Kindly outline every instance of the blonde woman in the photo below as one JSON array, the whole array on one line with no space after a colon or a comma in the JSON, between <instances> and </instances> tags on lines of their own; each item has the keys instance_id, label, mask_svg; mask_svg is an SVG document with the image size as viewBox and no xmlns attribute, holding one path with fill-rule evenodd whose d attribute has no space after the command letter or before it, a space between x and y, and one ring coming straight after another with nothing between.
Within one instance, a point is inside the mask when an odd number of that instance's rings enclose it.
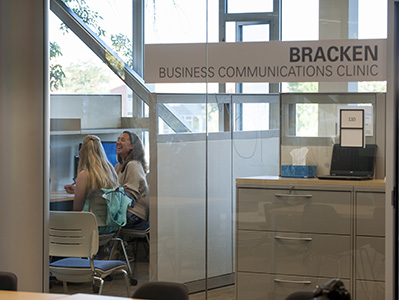
<instances>
[{"instance_id":1,"label":"blonde woman","mask_svg":"<svg viewBox=\"0 0 399 300\"><path fill-rule=\"evenodd\" d=\"M67 193L75 194L73 205L73 211L82 211L89 194L93 191L100 188L109 189L114 189L119 186L118 177L113 167L107 158L100 140L97 136L89 135L84 138L80 151L80 155L76 185L65 185L64 187Z\"/></svg>"}]
</instances>

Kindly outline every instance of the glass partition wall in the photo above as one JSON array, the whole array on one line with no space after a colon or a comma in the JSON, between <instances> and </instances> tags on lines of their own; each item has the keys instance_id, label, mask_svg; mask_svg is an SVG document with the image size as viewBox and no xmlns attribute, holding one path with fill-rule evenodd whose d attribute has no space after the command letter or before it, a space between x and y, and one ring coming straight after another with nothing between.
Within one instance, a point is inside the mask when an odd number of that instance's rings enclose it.
<instances>
[{"instance_id":1,"label":"glass partition wall","mask_svg":"<svg viewBox=\"0 0 399 300\"><path fill-rule=\"evenodd\" d=\"M124 0L118 1L96 0L74 1L51 0L50 38L51 44L51 138L51 209L71 210L71 202L63 195L63 185L74 182L79 146L85 136L91 134L99 136L103 142L115 142L123 130L136 132L144 143L148 167L150 243L148 248L145 241L126 241L134 276L140 284L147 281L173 281L186 283L190 291L190 299L236 299L236 178L259 176L278 176L280 172L281 143L288 141L285 135L280 138L280 92L313 93L327 88L340 93L354 88L369 92L385 91L384 83L346 85L342 91L342 84L326 86L318 83L208 83L206 79L201 83L146 84L144 80L144 44L167 44L268 41L273 40L311 40L335 38L335 29L327 30L322 17L326 1L306 0L235 1L225 0ZM104 286L104 294L124 296L125 291L117 287L122 278L114 278L111 287ZM314 112L313 101L298 101L297 109ZM295 136L309 138L309 128L302 128ZM75 287L77 292L91 292L89 285ZM359 8L372 5L363 0L358 0ZM56 284L50 291L58 292ZM347 1L350 8L353 1Z\"/></svg>"}]
</instances>

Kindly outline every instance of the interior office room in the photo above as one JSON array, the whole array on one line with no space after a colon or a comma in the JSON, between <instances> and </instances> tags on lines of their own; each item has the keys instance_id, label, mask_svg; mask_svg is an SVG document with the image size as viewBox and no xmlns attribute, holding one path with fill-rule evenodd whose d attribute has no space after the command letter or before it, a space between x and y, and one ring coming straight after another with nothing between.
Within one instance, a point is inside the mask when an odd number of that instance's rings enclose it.
<instances>
[{"instance_id":1,"label":"interior office room","mask_svg":"<svg viewBox=\"0 0 399 300\"><path fill-rule=\"evenodd\" d=\"M397 138L398 0L270 0L266 1L212 0L84 0L0 0L0 93L1 133L0 270L17 273L19 291L62 293L62 287L51 283L49 273L49 215L51 210L71 210L71 197L65 194L64 185L72 183L76 175L76 159L79 155L79 146L86 135L95 135L110 147L108 159L112 159L115 142L124 130L133 131L143 140L148 168L150 240L148 249L139 244L139 254L131 264L139 285L148 281L184 282L188 287L191 299L283 299L294 291L311 290L335 277L342 280L354 299L397 299L398 294L397 177L398 142ZM197 56L209 64L212 46L279 45L271 42L286 42L290 45L340 45L375 40L381 51L383 79L351 81L354 76L346 67L345 80L261 81L215 80L210 69L191 80L182 73L165 73L169 80L152 80L148 77L151 64L167 65L169 54L161 47L174 47L175 52L201 44ZM322 180L313 176L329 174L333 147L341 142L340 112L363 111L362 145L377 145L373 174L370 180ZM304 148L300 165L314 166L315 175L281 176L285 166L294 165L294 155ZM104 283L104 295L125 296L123 278ZM93 293L88 285L71 285L70 292ZM253 55L254 61L266 61L271 54ZM154 55L146 51L149 46L163 50ZM252 53L244 51L238 54L243 60ZM221 57L232 57L233 50L224 52ZM315 204L313 210L306 211L309 201Z\"/></svg>"}]
</instances>

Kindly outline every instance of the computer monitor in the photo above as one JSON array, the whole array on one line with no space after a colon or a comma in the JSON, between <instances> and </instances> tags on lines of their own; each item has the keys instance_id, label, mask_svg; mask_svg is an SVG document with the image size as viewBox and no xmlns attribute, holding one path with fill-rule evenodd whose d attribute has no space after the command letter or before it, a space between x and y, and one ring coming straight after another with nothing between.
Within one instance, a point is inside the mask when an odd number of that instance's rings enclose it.
<instances>
[{"instance_id":1,"label":"computer monitor","mask_svg":"<svg viewBox=\"0 0 399 300\"><path fill-rule=\"evenodd\" d=\"M116 146L116 142L111 142L103 141L101 142L105 151L107 158L111 164L115 167L115 166L118 162L117 159ZM73 180L76 181L78 167L79 165L79 156L74 156L74 175ZM82 144L81 142L79 145L79 151L80 151Z\"/></svg>"},{"instance_id":2,"label":"computer monitor","mask_svg":"<svg viewBox=\"0 0 399 300\"><path fill-rule=\"evenodd\" d=\"M102 141L102 144L104 148L106 155L110 163L114 166L118 163L117 158L116 147L116 143L115 141L111 142Z\"/></svg>"}]
</instances>

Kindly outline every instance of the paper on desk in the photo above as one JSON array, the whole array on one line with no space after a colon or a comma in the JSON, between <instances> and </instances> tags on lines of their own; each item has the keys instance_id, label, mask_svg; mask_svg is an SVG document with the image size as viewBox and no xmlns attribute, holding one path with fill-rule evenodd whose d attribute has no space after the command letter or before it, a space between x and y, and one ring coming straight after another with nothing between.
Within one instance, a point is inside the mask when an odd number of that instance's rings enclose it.
<instances>
[{"instance_id":1,"label":"paper on desk","mask_svg":"<svg viewBox=\"0 0 399 300\"><path fill-rule=\"evenodd\" d=\"M292 165L306 165L306 157L308 152L308 148L307 147L303 147L301 148L293 149L290 153L290 154L292 158Z\"/></svg>"}]
</instances>

